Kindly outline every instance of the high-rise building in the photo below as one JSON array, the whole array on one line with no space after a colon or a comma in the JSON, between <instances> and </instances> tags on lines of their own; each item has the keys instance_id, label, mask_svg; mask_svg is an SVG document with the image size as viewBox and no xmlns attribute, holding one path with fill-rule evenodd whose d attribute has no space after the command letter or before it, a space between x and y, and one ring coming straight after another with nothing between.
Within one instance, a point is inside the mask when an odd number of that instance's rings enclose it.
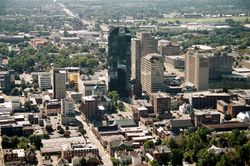
<instances>
[{"instance_id":1,"label":"high-rise building","mask_svg":"<svg viewBox=\"0 0 250 166\"><path fill-rule=\"evenodd\" d=\"M10 91L11 89L11 77L9 72L7 71L1 71L0 74L0 90L5 91L3 92L7 91Z\"/></svg>"},{"instance_id":2,"label":"high-rise building","mask_svg":"<svg viewBox=\"0 0 250 166\"><path fill-rule=\"evenodd\" d=\"M129 30L125 27L112 27L109 32L108 41L108 49L109 71L109 88L108 86L109 91L117 91L121 97L128 97L129 95L129 91L130 87L129 83L131 74L131 35Z\"/></svg>"},{"instance_id":3,"label":"high-rise building","mask_svg":"<svg viewBox=\"0 0 250 166\"><path fill-rule=\"evenodd\" d=\"M193 83L196 86L197 90L204 90L208 89L208 86L209 80L220 80L223 74L232 74L233 57L224 52L223 53L219 52L212 52L214 53L198 50L189 50L186 56L186 63L185 67L186 81Z\"/></svg>"},{"instance_id":4,"label":"high-rise building","mask_svg":"<svg viewBox=\"0 0 250 166\"><path fill-rule=\"evenodd\" d=\"M47 72L40 72L42 73L38 73L38 84L40 89L43 90L51 89L51 73Z\"/></svg>"},{"instance_id":5,"label":"high-rise building","mask_svg":"<svg viewBox=\"0 0 250 166\"><path fill-rule=\"evenodd\" d=\"M66 72L63 70L58 69L54 68L52 72L53 72L52 78L53 94L53 98L56 99L64 99L66 96Z\"/></svg>"},{"instance_id":6,"label":"high-rise building","mask_svg":"<svg viewBox=\"0 0 250 166\"><path fill-rule=\"evenodd\" d=\"M96 99L92 96L83 96L81 99L81 103L80 108L81 110L84 114L87 119L92 119L96 118L98 110L98 103L97 99Z\"/></svg>"},{"instance_id":7,"label":"high-rise building","mask_svg":"<svg viewBox=\"0 0 250 166\"><path fill-rule=\"evenodd\" d=\"M131 79L133 83L133 92L135 96L140 96L141 92L141 57L145 56L148 54L157 52L157 43L155 38L148 32L137 32L136 37L131 40L131 73L132 71Z\"/></svg>"},{"instance_id":8,"label":"high-rise building","mask_svg":"<svg viewBox=\"0 0 250 166\"><path fill-rule=\"evenodd\" d=\"M140 74L141 58L141 40L137 38L132 38L131 41L131 72L132 72L131 76L131 80L135 80L140 81Z\"/></svg>"},{"instance_id":9,"label":"high-rise building","mask_svg":"<svg viewBox=\"0 0 250 166\"><path fill-rule=\"evenodd\" d=\"M232 73L233 57L233 56L226 54L228 53L222 52L217 52L213 53L206 53L209 59L209 80L220 80L222 75L225 74L230 74Z\"/></svg>"},{"instance_id":10,"label":"high-rise building","mask_svg":"<svg viewBox=\"0 0 250 166\"><path fill-rule=\"evenodd\" d=\"M199 90L206 90L208 89L209 77L209 61L208 57L203 54L203 53L188 51L186 55L185 70L185 79L186 81L191 83L194 84L198 91Z\"/></svg>"},{"instance_id":11,"label":"high-rise building","mask_svg":"<svg viewBox=\"0 0 250 166\"><path fill-rule=\"evenodd\" d=\"M157 41L152 35L150 32L137 32L136 34L136 38L140 39L141 41L141 52L142 56L145 56L151 53L156 53L158 52Z\"/></svg>"},{"instance_id":12,"label":"high-rise building","mask_svg":"<svg viewBox=\"0 0 250 166\"><path fill-rule=\"evenodd\" d=\"M67 125L71 123L74 123L75 121L75 111L74 100L71 98L64 98L66 99L61 99L61 124L63 125Z\"/></svg>"},{"instance_id":13,"label":"high-rise building","mask_svg":"<svg viewBox=\"0 0 250 166\"><path fill-rule=\"evenodd\" d=\"M149 54L141 58L141 76L142 90L148 93L148 94L162 90L163 86L163 74L164 70L163 61L163 57L160 55L156 53L151 53L153 54Z\"/></svg>"},{"instance_id":14,"label":"high-rise building","mask_svg":"<svg viewBox=\"0 0 250 166\"><path fill-rule=\"evenodd\" d=\"M174 44L170 42L168 43L164 43L160 45L159 46L160 51L160 55L164 56L179 55L180 53L180 46L178 44Z\"/></svg>"}]
</instances>

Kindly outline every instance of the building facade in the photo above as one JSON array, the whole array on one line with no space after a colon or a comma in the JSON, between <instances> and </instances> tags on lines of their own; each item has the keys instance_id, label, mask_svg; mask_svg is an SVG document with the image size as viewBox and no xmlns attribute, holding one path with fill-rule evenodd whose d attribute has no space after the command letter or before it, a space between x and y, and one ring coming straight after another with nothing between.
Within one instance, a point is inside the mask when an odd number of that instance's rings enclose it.
<instances>
[{"instance_id":1,"label":"building facade","mask_svg":"<svg viewBox=\"0 0 250 166\"><path fill-rule=\"evenodd\" d=\"M40 72L42 73L38 73L38 81L39 87L42 91L43 90L51 89L51 73L47 72Z\"/></svg>"},{"instance_id":2,"label":"building facade","mask_svg":"<svg viewBox=\"0 0 250 166\"><path fill-rule=\"evenodd\" d=\"M142 63L141 70L141 76L142 90L149 94L153 92L156 92L162 90L163 86L163 74L164 70L163 61L163 57L160 55L156 53L152 53L145 56L141 58Z\"/></svg>"},{"instance_id":3,"label":"building facade","mask_svg":"<svg viewBox=\"0 0 250 166\"><path fill-rule=\"evenodd\" d=\"M71 123L75 123L75 111L74 100L71 98L64 98L66 99L61 99L61 124L63 125L67 125Z\"/></svg>"},{"instance_id":4,"label":"building facade","mask_svg":"<svg viewBox=\"0 0 250 166\"><path fill-rule=\"evenodd\" d=\"M52 83L53 89L53 98L56 99L62 99L66 97L66 72L62 70L54 68L53 71Z\"/></svg>"},{"instance_id":5,"label":"building facade","mask_svg":"<svg viewBox=\"0 0 250 166\"><path fill-rule=\"evenodd\" d=\"M180 46L178 44L174 44L170 42L167 44L161 44L159 47L160 51L160 55L164 56L179 55L180 53Z\"/></svg>"},{"instance_id":6,"label":"building facade","mask_svg":"<svg viewBox=\"0 0 250 166\"><path fill-rule=\"evenodd\" d=\"M195 85L196 89L199 91L208 89L209 79L209 60L203 53L195 52L188 51L186 55L185 72L185 81L189 82Z\"/></svg>"},{"instance_id":7,"label":"building facade","mask_svg":"<svg viewBox=\"0 0 250 166\"><path fill-rule=\"evenodd\" d=\"M92 96L83 96L81 100L81 104L80 108L81 110L84 114L87 119L92 119L96 117L98 112L98 103L97 99L96 99Z\"/></svg>"},{"instance_id":8,"label":"building facade","mask_svg":"<svg viewBox=\"0 0 250 166\"><path fill-rule=\"evenodd\" d=\"M125 27L112 27L109 32L108 41L108 53L109 69L108 74L109 72L109 85L108 87L109 91L116 91L119 93L120 97L128 97L129 95L129 91L130 87L129 83L131 74L131 35L129 30Z\"/></svg>"}]
</instances>

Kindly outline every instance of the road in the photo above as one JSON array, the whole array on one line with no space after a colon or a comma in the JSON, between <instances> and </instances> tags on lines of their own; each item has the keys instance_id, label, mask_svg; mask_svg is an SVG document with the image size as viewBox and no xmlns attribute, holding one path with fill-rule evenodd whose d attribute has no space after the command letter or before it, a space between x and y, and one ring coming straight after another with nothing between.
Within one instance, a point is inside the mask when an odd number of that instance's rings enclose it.
<instances>
[{"instance_id":1,"label":"road","mask_svg":"<svg viewBox=\"0 0 250 166\"><path fill-rule=\"evenodd\" d=\"M80 121L83 125L84 129L86 130L86 134L92 143L98 148L100 156L101 156L102 160L104 166L111 166L113 165L110 159L110 157L104 149L100 142L97 138L92 131L91 127L85 122L81 116L76 116L76 119Z\"/></svg>"},{"instance_id":2,"label":"road","mask_svg":"<svg viewBox=\"0 0 250 166\"><path fill-rule=\"evenodd\" d=\"M0 135L0 165L3 166L4 166L4 160L3 153L2 142L2 138Z\"/></svg>"},{"instance_id":3,"label":"road","mask_svg":"<svg viewBox=\"0 0 250 166\"><path fill-rule=\"evenodd\" d=\"M58 4L63 8L63 9L66 14L72 17L78 18L77 17L73 12L66 8L66 6L61 3Z\"/></svg>"}]
</instances>

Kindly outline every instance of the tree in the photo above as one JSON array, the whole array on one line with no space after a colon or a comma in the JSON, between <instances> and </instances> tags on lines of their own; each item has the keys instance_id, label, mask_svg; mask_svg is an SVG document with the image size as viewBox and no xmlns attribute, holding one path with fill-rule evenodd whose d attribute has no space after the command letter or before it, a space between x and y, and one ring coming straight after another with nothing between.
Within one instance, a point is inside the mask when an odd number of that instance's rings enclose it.
<instances>
[{"instance_id":1,"label":"tree","mask_svg":"<svg viewBox=\"0 0 250 166\"><path fill-rule=\"evenodd\" d=\"M198 155L198 166L205 166L216 165L216 158L214 154L206 151L207 150L201 150Z\"/></svg>"},{"instance_id":2,"label":"tree","mask_svg":"<svg viewBox=\"0 0 250 166\"><path fill-rule=\"evenodd\" d=\"M117 91L112 91L108 93L108 97L111 99L112 109L115 109L117 106L117 102L119 99L119 93L118 95Z\"/></svg>"},{"instance_id":3,"label":"tree","mask_svg":"<svg viewBox=\"0 0 250 166\"><path fill-rule=\"evenodd\" d=\"M70 136L70 132L69 131L65 131L63 135L65 138L69 138Z\"/></svg>"},{"instance_id":4,"label":"tree","mask_svg":"<svg viewBox=\"0 0 250 166\"><path fill-rule=\"evenodd\" d=\"M183 153L181 149L172 149L171 152L170 157L170 161L172 165L182 165L183 155Z\"/></svg>"},{"instance_id":5,"label":"tree","mask_svg":"<svg viewBox=\"0 0 250 166\"><path fill-rule=\"evenodd\" d=\"M64 129L62 128L60 128L58 133L60 134L64 134Z\"/></svg>"},{"instance_id":6,"label":"tree","mask_svg":"<svg viewBox=\"0 0 250 166\"><path fill-rule=\"evenodd\" d=\"M29 145L29 139L22 137L20 140L19 144L17 146L18 149L26 149L24 150L28 149Z\"/></svg>"},{"instance_id":7,"label":"tree","mask_svg":"<svg viewBox=\"0 0 250 166\"><path fill-rule=\"evenodd\" d=\"M57 127L57 130L60 130L62 128L59 124Z\"/></svg>"},{"instance_id":8,"label":"tree","mask_svg":"<svg viewBox=\"0 0 250 166\"><path fill-rule=\"evenodd\" d=\"M155 145L161 145L162 143L162 142L161 138L158 137L155 143Z\"/></svg>"},{"instance_id":9,"label":"tree","mask_svg":"<svg viewBox=\"0 0 250 166\"><path fill-rule=\"evenodd\" d=\"M46 127L45 128L48 133L52 133L54 131L52 127L52 125L46 125Z\"/></svg>"},{"instance_id":10,"label":"tree","mask_svg":"<svg viewBox=\"0 0 250 166\"><path fill-rule=\"evenodd\" d=\"M34 90L37 90L39 86L37 83L33 83L33 86Z\"/></svg>"},{"instance_id":11,"label":"tree","mask_svg":"<svg viewBox=\"0 0 250 166\"><path fill-rule=\"evenodd\" d=\"M50 139L50 138L49 134L43 134L43 139Z\"/></svg>"},{"instance_id":12,"label":"tree","mask_svg":"<svg viewBox=\"0 0 250 166\"><path fill-rule=\"evenodd\" d=\"M226 166L231 165L230 160L231 159L227 159L229 158L224 154L220 157L220 159L216 164L216 166Z\"/></svg>"},{"instance_id":13,"label":"tree","mask_svg":"<svg viewBox=\"0 0 250 166\"><path fill-rule=\"evenodd\" d=\"M26 89L27 87L27 85L24 79L21 80L21 85L20 86L22 90Z\"/></svg>"},{"instance_id":14,"label":"tree","mask_svg":"<svg viewBox=\"0 0 250 166\"><path fill-rule=\"evenodd\" d=\"M144 149L150 149L154 147L154 144L152 140L149 140L145 142L143 146L144 146Z\"/></svg>"},{"instance_id":15,"label":"tree","mask_svg":"<svg viewBox=\"0 0 250 166\"><path fill-rule=\"evenodd\" d=\"M18 88L13 88L10 94L13 96L20 96L21 93Z\"/></svg>"},{"instance_id":16,"label":"tree","mask_svg":"<svg viewBox=\"0 0 250 166\"><path fill-rule=\"evenodd\" d=\"M247 142L247 138L245 133L243 132L241 132L237 129L233 129L231 133L228 138L229 145L232 147L237 147L242 145L246 143Z\"/></svg>"},{"instance_id":17,"label":"tree","mask_svg":"<svg viewBox=\"0 0 250 166\"><path fill-rule=\"evenodd\" d=\"M238 149L238 153L241 158L242 158L245 163L245 165L249 165L250 163L250 143L246 144L245 144Z\"/></svg>"},{"instance_id":18,"label":"tree","mask_svg":"<svg viewBox=\"0 0 250 166\"><path fill-rule=\"evenodd\" d=\"M80 160L80 166L86 166L87 164L86 159L83 157L81 157Z\"/></svg>"},{"instance_id":19,"label":"tree","mask_svg":"<svg viewBox=\"0 0 250 166\"><path fill-rule=\"evenodd\" d=\"M190 164L194 163L195 159L195 156L194 151L186 151L184 154L184 161L188 162Z\"/></svg>"},{"instance_id":20,"label":"tree","mask_svg":"<svg viewBox=\"0 0 250 166\"><path fill-rule=\"evenodd\" d=\"M124 111L125 109L124 103L120 101L119 103L118 101L117 109L118 107L119 111Z\"/></svg>"},{"instance_id":21,"label":"tree","mask_svg":"<svg viewBox=\"0 0 250 166\"><path fill-rule=\"evenodd\" d=\"M11 148L11 145L9 137L8 137L4 135L3 137L2 135L2 148L4 149Z\"/></svg>"},{"instance_id":22,"label":"tree","mask_svg":"<svg viewBox=\"0 0 250 166\"><path fill-rule=\"evenodd\" d=\"M113 157L111 157L111 159L113 166L119 166L120 162L119 159L117 159Z\"/></svg>"},{"instance_id":23,"label":"tree","mask_svg":"<svg viewBox=\"0 0 250 166\"><path fill-rule=\"evenodd\" d=\"M150 160L150 165L153 166L161 166L157 160L152 160L151 162Z\"/></svg>"},{"instance_id":24,"label":"tree","mask_svg":"<svg viewBox=\"0 0 250 166\"><path fill-rule=\"evenodd\" d=\"M30 143L35 146L37 150L41 150L40 149L43 145L41 141L41 137L37 135L32 135L28 138L30 139Z\"/></svg>"},{"instance_id":25,"label":"tree","mask_svg":"<svg viewBox=\"0 0 250 166\"><path fill-rule=\"evenodd\" d=\"M232 118L233 117L229 114L225 114L224 119L225 120L231 120Z\"/></svg>"}]
</instances>

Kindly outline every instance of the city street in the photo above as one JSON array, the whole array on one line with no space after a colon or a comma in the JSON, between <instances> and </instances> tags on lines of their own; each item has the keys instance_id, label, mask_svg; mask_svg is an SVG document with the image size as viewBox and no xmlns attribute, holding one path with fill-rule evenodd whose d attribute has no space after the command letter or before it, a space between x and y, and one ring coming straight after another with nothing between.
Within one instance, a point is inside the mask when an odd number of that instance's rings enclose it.
<instances>
[{"instance_id":1,"label":"city street","mask_svg":"<svg viewBox=\"0 0 250 166\"><path fill-rule=\"evenodd\" d=\"M2 137L0 137L0 165L3 166L4 164L3 152L2 143Z\"/></svg>"},{"instance_id":2,"label":"city street","mask_svg":"<svg viewBox=\"0 0 250 166\"><path fill-rule=\"evenodd\" d=\"M93 133L91 127L87 125L87 124L83 119L81 116L76 116L76 119L80 121L83 125L83 126L86 131L86 136L88 136L88 137L93 144L96 145L99 150L100 157L102 158L103 165L106 166L111 166L113 165L110 159L110 157L104 149L100 142L97 138Z\"/></svg>"}]
</instances>

